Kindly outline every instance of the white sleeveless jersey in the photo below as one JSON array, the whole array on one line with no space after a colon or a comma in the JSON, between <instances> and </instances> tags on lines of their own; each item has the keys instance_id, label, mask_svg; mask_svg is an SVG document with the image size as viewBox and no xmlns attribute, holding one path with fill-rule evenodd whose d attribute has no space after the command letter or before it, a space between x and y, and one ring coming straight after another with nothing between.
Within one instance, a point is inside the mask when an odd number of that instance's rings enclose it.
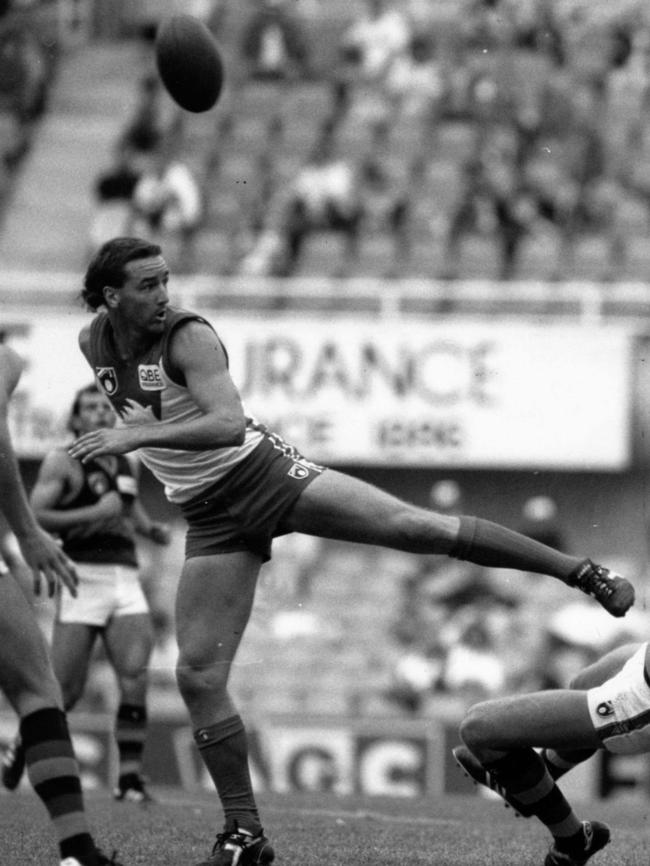
<instances>
[{"instance_id":1,"label":"white sleeveless jersey","mask_svg":"<svg viewBox=\"0 0 650 866\"><path fill-rule=\"evenodd\" d=\"M183 422L201 417L202 413L183 383L180 372L174 370L169 358L169 342L173 331L183 323L190 321L208 322L198 315L184 310L169 308L164 330L157 341L139 358L124 363L114 350L108 314L102 312L97 314L91 325L89 347L90 361L99 384L110 400L123 424L144 424L159 421ZM243 445L196 451L144 446L138 453L144 464L164 486L167 499L179 504L191 500L213 485L252 451L262 439L262 428L248 417Z\"/></svg>"}]
</instances>

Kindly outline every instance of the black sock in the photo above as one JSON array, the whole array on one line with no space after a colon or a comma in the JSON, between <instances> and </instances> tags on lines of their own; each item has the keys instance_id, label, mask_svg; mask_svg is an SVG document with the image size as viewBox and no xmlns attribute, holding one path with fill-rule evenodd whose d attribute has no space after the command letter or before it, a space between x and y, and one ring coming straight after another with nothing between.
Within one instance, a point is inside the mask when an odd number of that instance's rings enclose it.
<instances>
[{"instance_id":1,"label":"black sock","mask_svg":"<svg viewBox=\"0 0 650 866\"><path fill-rule=\"evenodd\" d=\"M470 561L482 566L507 568L553 576L565 582L569 582L570 575L583 563L585 559L568 555L537 541L490 521L475 517L461 516L458 537L449 555L457 559Z\"/></svg>"},{"instance_id":2,"label":"black sock","mask_svg":"<svg viewBox=\"0 0 650 866\"><path fill-rule=\"evenodd\" d=\"M563 844L581 830L582 825L568 802L548 772L541 756L533 748L523 748L510 751L496 761L484 764L485 768L494 774L507 791L513 795L515 799L530 808L535 816L548 827L554 838L562 840Z\"/></svg>"},{"instance_id":3,"label":"black sock","mask_svg":"<svg viewBox=\"0 0 650 866\"><path fill-rule=\"evenodd\" d=\"M573 750L574 751L564 750L560 751L552 749L544 748L541 753L549 773L554 780L560 778L572 769L592 756L596 751L596 749Z\"/></svg>"},{"instance_id":4,"label":"black sock","mask_svg":"<svg viewBox=\"0 0 650 866\"><path fill-rule=\"evenodd\" d=\"M122 783L130 778L141 776L143 754L147 729L147 712L145 706L127 704L123 703L118 707L116 719L115 733L119 760L118 777L120 781L120 787L126 787Z\"/></svg>"},{"instance_id":5,"label":"black sock","mask_svg":"<svg viewBox=\"0 0 650 866\"><path fill-rule=\"evenodd\" d=\"M202 758L216 786L224 812L226 824L236 821L238 825L255 835L262 829L254 796L248 763L248 748L245 728L239 715L235 715L210 726L198 729L193 734Z\"/></svg>"}]
</instances>

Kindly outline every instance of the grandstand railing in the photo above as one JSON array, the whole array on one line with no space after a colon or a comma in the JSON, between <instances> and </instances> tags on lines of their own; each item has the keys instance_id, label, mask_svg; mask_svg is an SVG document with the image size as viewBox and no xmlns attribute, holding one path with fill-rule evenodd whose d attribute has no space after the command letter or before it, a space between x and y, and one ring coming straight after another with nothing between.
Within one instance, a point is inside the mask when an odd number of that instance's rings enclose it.
<instances>
[{"instance_id":1,"label":"grandstand railing","mask_svg":"<svg viewBox=\"0 0 650 866\"><path fill-rule=\"evenodd\" d=\"M650 283L547 282L514 281L508 283L478 280L443 281L433 280L389 280L358 278L348 280L316 277L286 279L239 276L174 275L171 289L172 303L185 307L226 312L255 312L268 314L303 313L350 315L356 313L388 319L399 317L472 317L558 319L586 324L625 321L646 330L650 323ZM0 271L0 311L12 308L49 308L83 307L79 296L81 276L73 273L39 273Z\"/></svg>"}]
</instances>

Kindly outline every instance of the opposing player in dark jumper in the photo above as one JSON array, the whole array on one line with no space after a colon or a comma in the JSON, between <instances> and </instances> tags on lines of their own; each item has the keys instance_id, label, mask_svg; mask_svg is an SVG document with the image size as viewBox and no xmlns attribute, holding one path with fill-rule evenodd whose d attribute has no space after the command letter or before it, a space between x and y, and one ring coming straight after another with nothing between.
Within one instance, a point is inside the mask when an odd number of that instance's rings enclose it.
<instances>
[{"instance_id":1,"label":"opposing player in dark jumper","mask_svg":"<svg viewBox=\"0 0 650 866\"><path fill-rule=\"evenodd\" d=\"M210 324L201 315L169 307L168 268L159 247L136 238L116 238L100 247L87 268L82 295L89 309L99 312L80 335L80 346L94 373L121 418L122 425L82 435L70 449L70 455L83 461L138 450L142 460L164 485L168 499L179 506L187 521L186 556L176 595L176 625L179 650L177 680L195 732L195 740L218 791L226 823L203 866L242 866L271 862L275 854L263 831L250 781L244 725L226 690L231 666L248 621L261 564L270 557L272 537L294 531L328 538L380 545L409 552L445 554L481 564L551 575L596 597L610 613L622 617L635 600L630 582L588 559L569 556L491 522L473 517L440 515L401 500L365 482L313 463L246 414L229 372L225 346Z\"/></svg>"}]
</instances>

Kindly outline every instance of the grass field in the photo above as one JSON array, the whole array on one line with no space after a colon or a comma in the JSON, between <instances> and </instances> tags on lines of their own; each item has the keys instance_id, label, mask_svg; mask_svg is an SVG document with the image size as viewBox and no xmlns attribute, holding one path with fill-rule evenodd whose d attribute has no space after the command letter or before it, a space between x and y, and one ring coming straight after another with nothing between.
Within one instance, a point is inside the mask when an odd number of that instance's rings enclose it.
<instances>
[{"instance_id":1,"label":"grass field","mask_svg":"<svg viewBox=\"0 0 650 866\"><path fill-rule=\"evenodd\" d=\"M548 845L546 831L536 821L516 818L498 802L480 797L457 795L434 800L341 798L325 795L264 795L258 797L266 829L276 848L278 866L474 866L542 866ZM105 791L86 794L89 814L99 842L109 854L116 847L124 866L193 866L207 854L218 828L216 799L210 796L171 790L157 792L159 802L146 808L112 802ZM18 794L0 794L0 833L3 849L0 861L4 866L55 866L59 861L42 805L28 789ZM605 820L612 827L612 843L592 861L597 866L646 866L650 861L650 802L639 795L633 799L578 804L581 816Z\"/></svg>"}]
</instances>

